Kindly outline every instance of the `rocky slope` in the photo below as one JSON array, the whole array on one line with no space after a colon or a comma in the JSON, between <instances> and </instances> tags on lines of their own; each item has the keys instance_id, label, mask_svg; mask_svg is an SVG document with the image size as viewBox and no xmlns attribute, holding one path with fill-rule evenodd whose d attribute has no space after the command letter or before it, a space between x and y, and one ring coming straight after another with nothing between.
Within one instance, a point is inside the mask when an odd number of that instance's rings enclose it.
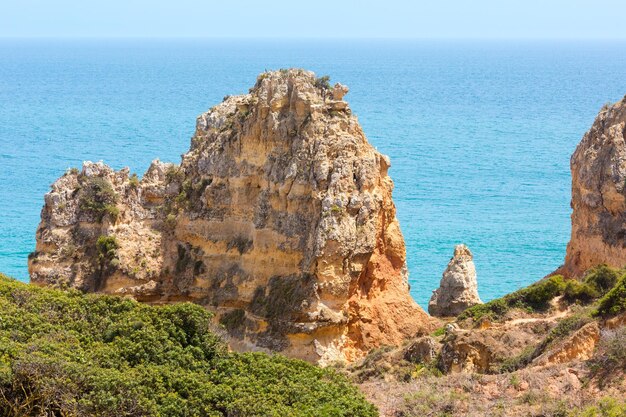
<instances>
[{"instance_id":1,"label":"rocky slope","mask_svg":"<svg viewBox=\"0 0 626 417\"><path fill-rule=\"evenodd\" d=\"M28 261L32 283L100 292L130 295L139 300L151 302L193 301L214 310L233 339L233 344L241 349L266 348L322 364L359 358L375 346L400 344L405 338L431 330L433 321L412 301L408 289L405 247L392 200L393 183L387 173L391 162L369 144L344 98L348 88L338 84L331 88L327 79L302 70L284 70L261 74L249 94L226 97L224 101L199 117L189 153L184 154L180 166L154 161L141 180L126 170L114 171L102 163L85 163L81 172L71 170L53 184L45 200L35 251Z\"/></svg>"},{"instance_id":2,"label":"rocky slope","mask_svg":"<svg viewBox=\"0 0 626 417\"><path fill-rule=\"evenodd\" d=\"M469 307L482 303L479 297L477 279L475 266L473 260L473 255L467 246L462 244L455 246L454 254L442 276L439 288L434 291L428 306L429 313L434 316L441 316L446 317L456 316Z\"/></svg>"},{"instance_id":3,"label":"rocky slope","mask_svg":"<svg viewBox=\"0 0 626 417\"><path fill-rule=\"evenodd\" d=\"M572 228L571 239L568 245L564 268L559 271L568 276L579 276L590 267L603 263L616 267L626 266L626 145L625 140L626 118L626 101L623 100L611 106L605 106L598 115L591 128L585 135L571 158L572 184Z\"/></svg>"},{"instance_id":4,"label":"rocky slope","mask_svg":"<svg viewBox=\"0 0 626 417\"><path fill-rule=\"evenodd\" d=\"M567 276L553 275L499 299L470 307L432 334L415 339L403 347L376 350L344 371L358 380L370 400L379 406L382 415L391 417L426 415L467 416L583 416L626 415L626 275L626 190L626 99L602 110L572 156L572 237L567 249L566 264L557 271ZM429 309L432 314L450 315L454 288L458 286L460 295L468 285L451 285L465 282L476 274L468 252L458 249L444 274L441 287L433 295Z\"/></svg>"},{"instance_id":5,"label":"rocky slope","mask_svg":"<svg viewBox=\"0 0 626 417\"><path fill-rule=\"evenodd\" d=\"M381 415L390 417L430 415L463 416L580 416L625 415L626 371L626 302L626 271L614 271L604 267L588 271L585 283L589 285L611 283L613 289L597 292L592 299L570 291L571 282L558 277L540 282L499 299L469 309L429 336L420 337L403 347L379 349L344 370L358 382L367 396L381 410ZM555 291L549 291L555 282L559 284ZM603 308L610 303L612 308Z\"/></svg>"}]
</instances>

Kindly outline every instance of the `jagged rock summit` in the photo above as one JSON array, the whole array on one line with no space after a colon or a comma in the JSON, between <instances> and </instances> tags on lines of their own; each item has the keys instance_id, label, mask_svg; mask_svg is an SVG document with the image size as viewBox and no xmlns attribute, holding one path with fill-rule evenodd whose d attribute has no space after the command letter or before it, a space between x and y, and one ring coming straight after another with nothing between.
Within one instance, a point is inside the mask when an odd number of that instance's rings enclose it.
<instances>
[{"instance_id":1,"label":"jagged rock summit","mask_svg":"<svg viewBox=\"0 0 626 417\"><path fill-rule=\"evenodd\" d=\"M442 276L439 288L434 291L429 303L428 309L430 314L434 316L449 317L458 315L465 309L474 305L483 303L478 296L476 271L473 259L473 255L467 246L461 244L455 246L454 254Z\"/></svg>"},{"instance_id":2,"label":"jagged rock summit","mask_svg":"<svg viewBox=\"0 0 626 417\"><path fill-rule=\"evenodd\" d=\"M625 140L626 122L626 99L604 107L597 116L590 130L586 132L571 158L572 186L571 206L573 210L571 217L572 229L564 266L558 271L569 277L579 277L593 265L604 264L620 268L626 266L626 144Z\"/></svg>"},{"instance_id":3,"label":"jagged rock summit","mask_svg":"<svg viewBox=\"0 0 626 417\"><path fill-rule=\"evenodd\" d=\"M232 337L233 347L243 349L265 348L322 364L359 358L375 346L399 344L406 338L432 330L432 321L409 296L405 248L392 199L393 183L387 173L391 162L368 143L358 122L343 97L349 89L339 84L329 87L327 78L316 78L312 72L294 69L262 73L248 95L226 97L224 101L199 117L190 148L179 166L154 161L141 180L124 169L116 172L102 163L85 163L81 171L69 171L54 183L45 198L35 251L28 260L32 283L131 296L152 303L191 301L210 307Z\"/></svg>"}]
</instances>

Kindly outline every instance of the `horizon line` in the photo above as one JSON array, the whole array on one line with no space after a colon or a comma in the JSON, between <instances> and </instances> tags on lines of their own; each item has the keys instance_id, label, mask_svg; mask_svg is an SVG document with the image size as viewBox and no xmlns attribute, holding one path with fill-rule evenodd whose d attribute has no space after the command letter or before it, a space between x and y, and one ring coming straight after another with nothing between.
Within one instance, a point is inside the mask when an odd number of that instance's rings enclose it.
<instances>
[{"instance_id":1,"label":"horizon line","mask_svg":"<svg viewBox=\"0 0 626 417\"><path fill-rule=\"evenodd\" d=\"M361 40L366 41L378 40L385 41L626 41L626 36L622 37L520 37L509 36L495 37L484 37L480 36L472 37L451 37L442 36L420 37L385 36L358 37L354 36L301 36L297 37L285 36L195 36L179 35L165 36L143 35L23 35L0 35L0 40L236 40L255 41L259 40L278 41L331 41L336 40L357 41Z\"/></svg>"}]
</instances>

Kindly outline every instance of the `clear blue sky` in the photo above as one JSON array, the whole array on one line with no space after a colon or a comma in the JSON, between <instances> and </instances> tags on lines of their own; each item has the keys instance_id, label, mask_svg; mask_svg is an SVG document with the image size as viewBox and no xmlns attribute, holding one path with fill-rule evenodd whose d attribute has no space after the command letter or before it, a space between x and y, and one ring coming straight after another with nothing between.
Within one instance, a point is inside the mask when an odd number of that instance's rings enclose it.
<instances>
[{"instance_id":1,"label":"clear blue sky","mask_svg":"<svg viewBox=\"0 0 626 417\"><path fill-rule=\"evenodd\" d=\"M151 0L0 0L0 37L278 37L435 38L626 38L626 0L404 0L315 0L311 1L295 0Z\"/></svg>"}]
</instances>

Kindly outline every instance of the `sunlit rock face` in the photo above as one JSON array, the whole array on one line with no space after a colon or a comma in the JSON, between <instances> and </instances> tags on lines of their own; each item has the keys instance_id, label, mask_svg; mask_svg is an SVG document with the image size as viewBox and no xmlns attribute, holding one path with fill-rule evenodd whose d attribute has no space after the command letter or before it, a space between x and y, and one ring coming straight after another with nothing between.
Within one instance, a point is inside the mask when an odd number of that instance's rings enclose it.
<instances>
[{"instance_id":1,"label":"sunlit rock face","mask_svg":"<svg viewBox=\"0 0 626 417\"><path fill-rule=\"evenodd\" d=\"M573 210L571 218L572 226L571 238L568 245L565 263L560 272L569 277L579 277L590 267L600 264L607 264L614 267L626 267L626 146L624 137L626 126L626 102L623 100L611 106L605 106L598 115L591 128L584 136L571 158L572 185L572 194L571 205Z\"/></svg>"},{"instance_id":2,"label":"sunlit rock face","mask_svg":"<svg viewBox=\"0 0 626 417\"><path fill-rule=\"evenodd\" d=\"M305 70L283 70L261 74L249 94L229 97L199 117L190 150L182 158L180 166L155 161L140 181L126 170L114 171L101 163L85 163L81 172L69 172L55 182L46 197L35 251L28 261L32 283L127 295L148 302L194 301L216 312L216 319L228 330L234 349L269 349L322 364L358 359L374 346L399 344L406 338L430 331L433 323L409 296L405 248L392 199L393 184L387 173L391 162L369 144L343 96L349 91L340 83L331 88L326 81Z\"/></svg>"},{"instance_id":3,"label":"sunlit rock face","mask_svg":"<svg viewBox=\"0 0 626 417\"><path fill-rule=\"evenodd\" d=\"M454 254L444 272L438 289L434 291L429 302L428 310L431 315L449 317L456 316L469 307L482 303L479 297L478 291L476 270L473 260L473 255L467 246L462 244L455 246Z\"/></svg>"}]
</instances>

